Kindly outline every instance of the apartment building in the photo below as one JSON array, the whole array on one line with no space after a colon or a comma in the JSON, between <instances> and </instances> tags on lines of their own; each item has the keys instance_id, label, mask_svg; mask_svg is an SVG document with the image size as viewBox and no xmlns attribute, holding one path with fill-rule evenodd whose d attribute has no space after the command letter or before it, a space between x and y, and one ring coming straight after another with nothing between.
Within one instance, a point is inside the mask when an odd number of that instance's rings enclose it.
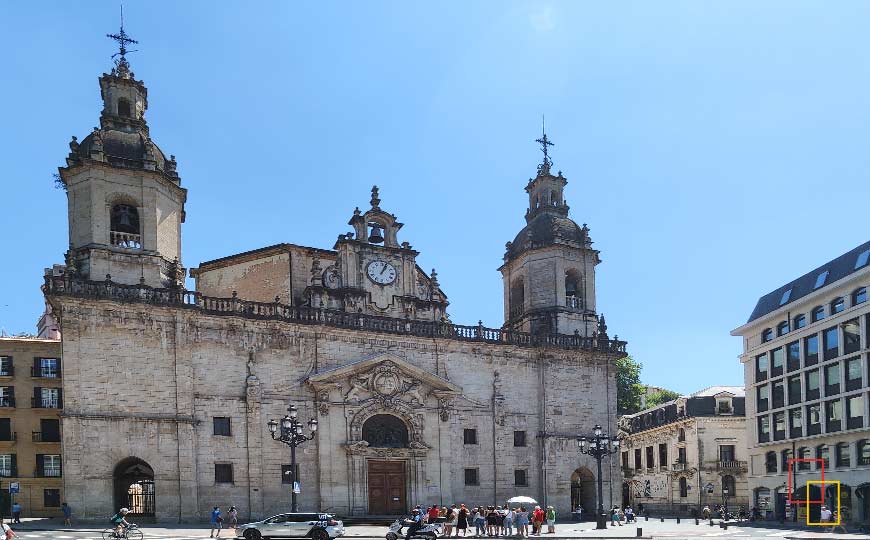
<instances>
[{"instance_id":1,"label":"apartment building","mask_svg":"<svg viewBox=\"0 0 870 540\"><path fill-rule=\"evenodd\" d=\"M796 487L794 498L806 500L806 480L820 480L822 464L825 479L841 481L839 512L843 521L867 521L870 517L870 430L868 426L868 327L870 323L870 305L867 301L867 288L870 282L870 242L867 242L761 297L747 322L731 333L744 339L744 351L740 358L745 368L750 485L754 504L770 519L804 519L807 505L798 505L794 513L787 501L789 458L819 459L793 464L791 481ZM836 508L836 484L811 487L810 498ZM815 518L820 508L810 504L811 517Z\"/></svg>"}]
</instances>

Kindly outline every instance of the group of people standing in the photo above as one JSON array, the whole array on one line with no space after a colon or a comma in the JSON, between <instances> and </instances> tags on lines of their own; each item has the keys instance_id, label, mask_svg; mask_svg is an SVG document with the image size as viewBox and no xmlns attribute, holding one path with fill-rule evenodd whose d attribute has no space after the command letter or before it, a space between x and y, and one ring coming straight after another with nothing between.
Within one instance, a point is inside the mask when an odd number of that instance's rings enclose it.
<instances>
[{"instance_id":1,"label":"group of people standing","mask_svg":"<svg viewBox=\"0 0 870 540\"><path fill-rule=\"evenodd\" d=\"M469 529L474 527L474 537L519 537L540 536L544 522L548 527L547 534L554 534L556 515L554 506L541 507L536 505L531 512L524 506L513 507L509 506L481 506L470 508L463 504L457 505L449 506L432 505L425 510L418 506L414 511L430 523L441 522L444 526L443 536L466 536Z\"/></svg>"}]
</instances>

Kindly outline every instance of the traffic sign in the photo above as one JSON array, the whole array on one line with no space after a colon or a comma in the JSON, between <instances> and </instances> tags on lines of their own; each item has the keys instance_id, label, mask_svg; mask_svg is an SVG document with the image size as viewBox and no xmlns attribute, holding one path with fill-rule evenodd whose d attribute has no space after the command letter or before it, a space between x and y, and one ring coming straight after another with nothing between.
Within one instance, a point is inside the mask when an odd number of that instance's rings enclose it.
<instances>
[{"instance_id":1,"label":"traffic sign","mask_svg":"<svg viewBox=\"0 0 870 540\"><path fill-rule=\"evenodd\" d=\"M11 494L18 493L20 488L20 483L18 482L11 482L9 487L9 491Z\"/></svg>"}]
</instances>

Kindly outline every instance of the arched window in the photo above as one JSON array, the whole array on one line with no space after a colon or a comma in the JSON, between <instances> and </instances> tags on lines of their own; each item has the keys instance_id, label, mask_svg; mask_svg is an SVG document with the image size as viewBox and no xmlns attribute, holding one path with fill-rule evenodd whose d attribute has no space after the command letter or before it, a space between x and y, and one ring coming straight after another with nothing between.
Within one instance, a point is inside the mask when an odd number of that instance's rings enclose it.
<instances>
[{"instance_id":1,"label":"arched window","mask_svg":"<svg viewBox=\"0 0 870 540\"><path fill-rule=\"evenodd\" d=\"M773 336L773 330L769 328L766 328L762 333L762 342L767 342L772 340Z\"/></svg>"},{"instance_id":2,"label":"arched window","mask_svg":"<svg viewBox=\"0 0 870 540\"><path fill-rule=\"evenodd\" d=\"M806 326L806 318L803 314L796 316L794 319L794 325L793 325L795 330L800 329Z\"/></svg>"},{"instance_id":3,"label":"arched window","mask_svg":"<svg viewBox=\"0 0 870 540\"><path fill-rule=\"evenodd\" d=\"M722 477L722 493L733 497L736 492L736 482L734 477L730 475L726 475Z\"/></svg>"},{"instance_id":4,"label":"arched window","mask_svg":"<svg viewBox=\"0 0 870 540\"><path fill-rule=\"evenodd\" d=\"M846 468L851 466L851 450L848 443L844 442L836 444L836 466Z\"/></svg>"},{"instance_id":5,"label":"arched window","mask_svg":"<svg viewBox=\"0 0 870 540\"><path fill-rule=\"evenodd\" d=\"M132 116L131 111L131 105L129 101L123 97L118 100L118 115L124 117L128 117L128 118Z\"/></svg>"},{"instance_id":6,"label":"arched window","mask_svg":"<svg viewBox=\"0 0 870 540\"><path fill-rule=\"evenodd\" d=\"M550 204L553 206L558 206L559 202L557 192L555 191L551 191L550 194Z\"/></svg>"},{"instance_id":7,"label":"arched window","mask_svg":"<svg viewBox=\"0 0 870 540\"><path fill-rule=\"evenodd\" d=\"M811 449L807 447L800 447L798 450L797 457L800 459L811 459ZM806 462L802 461L798 463L798 470L811 470L811 462Z\"/></svg>"},{"instance_id":8,"label":"arched window","mask_svg":"<svg viewBox=\"0 0 870 540\"><path fill-rule=\"evenodd\" d=\"M780 336L787 334L790 330L788 321L782 321L777 327L777 335Z\"/></svg>"},{"instance_id":9,"label":"arched window","mask_svg":"<svg viewBox=\"0 0 870 540\"><path fill-rule=\"evenodd\" d=\"M362 438L368 443L370 447L387 448L404 448L408 447L409 439L407 427L403 421L395 416L387 414L378 414L367 419L363 425L362 432Z\"/></svg>"},{"instance_id":10,"label":"arched window","mask_svg":"<svg viewBox=\"0 0 870 540\"><path fill-rule=\"evenodd\" d=\"M680 477L679 482L679 494L680 498L684 498L688 497L688 488L687 479L684 477Z\"/></svg>"},{"instance_id":11,"label":"arched window","mask_svg":"<svg viewBox=\"0 0 870 540\"><path fill-rule=\"evenodd\" d=\"M524 281L521 277L516 279L511 283L510 294L510 318L514 318L523 314L524 310L524 298L525 292Z\"/></svg>"},{"instance_id":12,"label":"arched window","mask_svg":"<svg viewBox=\"0 0 870 540\"><path fill-rule=\"evenodd\" d=\"M137 207L126 204L116 204L111 208L110 223L110 241L112 245L128 248L141 248L140 224Z\"/></svg>"},{"instance_id":13,"label":"arched window","mask_svg":"<svg viewBox=\"0 0 870 540\"><path fill-rule=\"evenodd\" d=\"M857 453L858 465L864 466L866 465L870 465L870 441L863 439L858 441L857 446Z\"/></svg>"},{"instance_id":14,"label":"arched window","mask_svg":"<svg viewBox=\"0 0 870 540\"><path fill-rule=\"evenodd\" d=\"M829 453L826 445L820 445L816 447L816 458L823 460L824 466L826 469L830 467ZM817 463L816 469L819 470L821 469L821 463Z\"/></svg>"},{"instance_id":15,"label":"arched window","mask_svg":"<svg viewBox=\"0 0 870 540\"><path fill-rule=\"evenodd\" d=\"M835 314L843 311L845 307L845 302L842 297L838 297L833 300L830 305L831 309L831 314Z\"/></svg>"},{"instance_id":16,"label":"arched window","mask_svg":"<svg viewBox=\"0 0 870 540\"><path fill-rule=\"evenodd\" d=\"M862 303L866 302L867 294L866 287L861 287L852 293L852 306Z\"/></svg>"},{"instance_id":17,"label":"arched window","mask_svg":"<svg viewBox=\"0 0 870 540\"><path fill-rule=\"evenodd\" d=\"M771 473L777 473L777 457L776 452L772 451L768 451L765 455L765 464L766 472Z\"/></svg>"},{"instance_id":18,"label":"arched window","mask_svg":"<svg viewBox=\"0 0 870 540\"><path fill-rule=\"evenodd\" d=\"M811 321L816 322L821 320L825 318L825 311L823 306L818 306L812 310L811 315Z\"/></svg>"},{"instance_id":19,"label":"arched window","mask_svg":"<svg viewBox=\"0 0 870 540\"><path fill-rule=\"evenodd\" d=\"M582 308L582 305L580 295L580 284L581 282L579 274L576 270L572 269L566 272L565 281L566 307L577 309Z\"/></svg>"}]
</instances>

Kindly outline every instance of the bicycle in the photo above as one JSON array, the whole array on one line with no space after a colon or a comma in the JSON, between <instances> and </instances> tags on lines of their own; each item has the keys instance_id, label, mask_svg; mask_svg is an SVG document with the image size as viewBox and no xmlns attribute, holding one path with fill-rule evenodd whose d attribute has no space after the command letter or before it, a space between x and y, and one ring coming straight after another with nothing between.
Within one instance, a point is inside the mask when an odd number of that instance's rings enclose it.
<instances>
[{"instance_id":1,"label":"bicycle","mask_svg":"<svg viewBox=\"0 0 870 540\"><path fill-rule=\"evenodd\" d=\"M132 540L143 540L144 535L136 524L130 524L121 531L120 536L117 535L114 528L105 529L102 533L102 540L117 540L121 539Z\"/></svg>"}]
</instances>

